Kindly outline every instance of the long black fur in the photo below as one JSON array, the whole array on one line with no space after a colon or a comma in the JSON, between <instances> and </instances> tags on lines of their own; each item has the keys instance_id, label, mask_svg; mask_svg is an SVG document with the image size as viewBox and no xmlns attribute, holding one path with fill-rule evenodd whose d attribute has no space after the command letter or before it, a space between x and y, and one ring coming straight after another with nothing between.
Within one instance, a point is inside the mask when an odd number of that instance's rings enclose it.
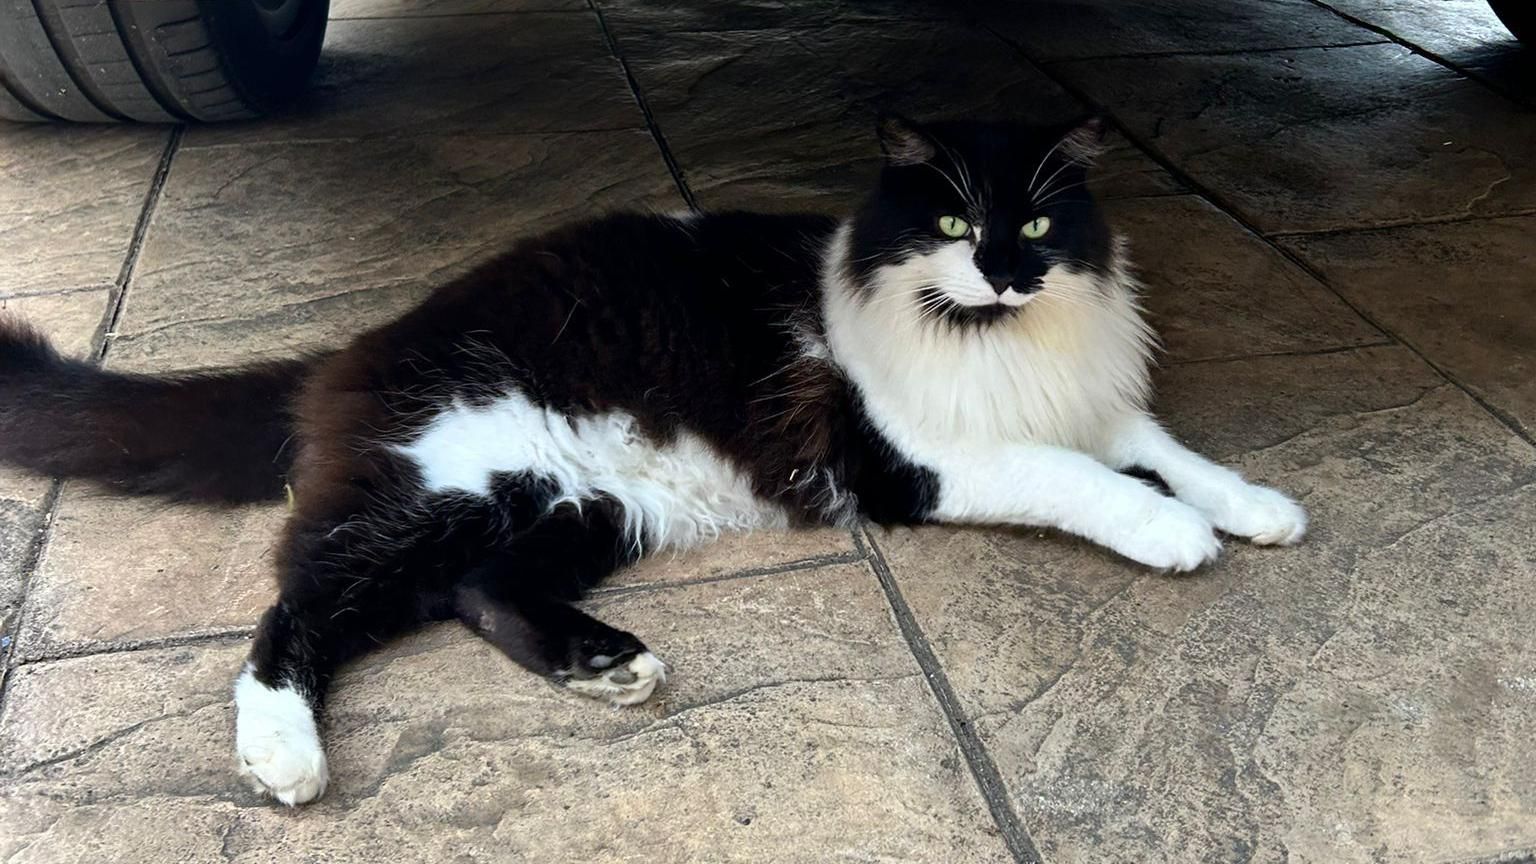
<instances>
[{"instance_id":1,"label":"long black fur","mask_svg":"<svg viewBox=\"0 0 1536 864\"><path fill-rule=\"evenodd\" d=\"M419 307L331 355L233 370L151 377L112 372L57 355L38 334L14 320L0 320L0 461L41 474L91 479L119 491L207 503L278 499L288 484L295 495L279 558L280 597L264 618L252 654L254 676L269 687L294 687L317 709L338 664L426 621L458 618L528 669L560 681L595 676L645 649L641 641L568 605L637 553L616 501L556 506L546 477L502 475L490 496L426 495L418 468L390 445L407 442L451 401L477 404L514 390L568 418L625 411L652 443L665 444L684 431L702 438L750 479L756 492L803 522L843 522L859 514L881 522L922 522L938 494L932 473L901 458L870 424L856 392L822 351L806 350L823 338L820 312L822 255L838 223L825 216L724 213L686 218L617 214L533 238L433 292ZM886 175L860 219L853 254L865 263L900 254L898 236L931 230L935 210L920 199L951 194L930 172L895 166ZM1043 170L1079 171L1066 153L1049 155L1061 133L978 126L946 128L947 153L958 152L981 171L1022 170L1045 159ZM1060 211L1068 222L1076 212L1093 238L1102 230L1085 190L1074 187ZM1028 278L1039 263L1012 250L981 262Z\"/></svg>"},{"instance_id":2,"label":"long black fur","mask_svg":"<svg viewBox=\"0 0 1536 864\"><path fill-rule=\"evenodd\" d=\"M14 317L0 317L0 460L38 474L93 480L122 493L157 495L180 501L225 504L280 499L291 451L285 446L295 430L289 408L312 361L271 362L228 371L157 377L107 372L90 363L61 357L42 336Z\"/></svg>"}]
</instances>

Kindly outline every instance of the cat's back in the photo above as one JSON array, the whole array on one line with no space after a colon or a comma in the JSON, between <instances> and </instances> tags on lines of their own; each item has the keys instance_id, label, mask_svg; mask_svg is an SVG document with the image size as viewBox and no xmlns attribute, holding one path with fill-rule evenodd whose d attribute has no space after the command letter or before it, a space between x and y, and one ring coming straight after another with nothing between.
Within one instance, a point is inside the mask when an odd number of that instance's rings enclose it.
<instances>
[{"instance_id":1,"label":"cat's back","mask_svg":"<svg viewBox=\"0 0 1536 864\"><path fill-rule=\"evenodd\" d=\"M568 288L592 287L610 295L649 294L696 301L727 300L757 301L814 290L825 247L836 226L835 218L816 214L768 214L737 211L660 214L619 213L569 227L527 247L548 265L558 259L567 269L559 274Z\"/></svg>"}]
</instances>

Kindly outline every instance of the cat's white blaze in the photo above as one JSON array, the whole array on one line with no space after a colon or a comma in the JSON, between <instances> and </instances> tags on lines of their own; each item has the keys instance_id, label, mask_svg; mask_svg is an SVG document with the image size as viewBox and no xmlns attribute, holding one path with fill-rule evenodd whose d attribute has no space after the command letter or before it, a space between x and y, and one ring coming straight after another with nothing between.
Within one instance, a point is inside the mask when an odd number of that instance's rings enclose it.
<instances>
[{"instance_id":1,"label":"cat's white blaze","mask_svg":"<svg viewBox=\"0 0 1536 864\"><path fill-rule=\"evenodd\" d=\"M324 792L328 779L327 763L311 707L301 694L289 687L274 689L258 681L248 663L235 685L237 752L242 773L251 778L256 788L291 806L312 801Z\"/></svg>"},{"instance_id":2,"label":"cat's white blaze","mask_svg":"<svg viewBox=\"0 0 1536 864\"><path fill-rule=\"evenodd\" d=\"M438 413L413 440L397 449L416 463L428 491L489 495L496 474L527 472L554 483L560 501L582 502L606 495L622 505L628 536L648 551L665 547L682 548L715 538L724 532L788 526L786 511L755 496L749 479L697 435L680 431L672 441L659 444L642 435L634 418L621 412L572 417L539 406L515 390L481 406L457 402Z\"/></svg>"},{"instance_id":3,"label":"cat's white blaze","mask_svg":"<svg viewBox=\"0 0 1536 864\"><path fill-rule=\"evenodd\" d=\"M1103 456L1111 446L1106 434L1124 418L1142 413L1149 394L1149 360L1154 340L1137 307L1137 284L1118 262L1107 277L1097 278L1053 267L1023 313L984 328L953 328L923 320L913 287L935 284L959 302L991 301L996 295L972 262L968 244L954 244L875 272L873 297L860 298L844 276L849 230L845 224L831 242L824 272L823 308L831 353L858 386L873 421L904 452L922 462L924 455L977 443L1017 442L1056 445Z\"/></svg>"}]
</instances>

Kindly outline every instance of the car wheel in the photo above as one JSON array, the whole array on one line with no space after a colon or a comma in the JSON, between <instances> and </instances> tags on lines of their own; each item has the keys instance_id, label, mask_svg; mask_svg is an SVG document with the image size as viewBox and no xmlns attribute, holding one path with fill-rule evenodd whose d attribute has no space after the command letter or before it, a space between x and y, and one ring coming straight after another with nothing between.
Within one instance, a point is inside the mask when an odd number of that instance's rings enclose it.
<instances>
[{"instance_id":1,"label":"car wheel","mask_svg":"<svg viewBox=\"0 0 1536 864\"><path fill-rule=\"evenodd\" d=\"M1489 4L1495 13L1515 37L1522 42L1528 44L1536 43L1536 4L1528 0L1489 0Z\"/></svg>"},{"instance_id":2,"label":"car wheel","mask_svg":"<svg viewBox=\"0 0 1536 864\"><path fill-rule=\"evenodd\" d=\"M256 117L273 110L299 94L316 64L326 25L330 0L0 0L0 118L28 121L145 122L219 121Z\"/></svg>"}]
</instances>

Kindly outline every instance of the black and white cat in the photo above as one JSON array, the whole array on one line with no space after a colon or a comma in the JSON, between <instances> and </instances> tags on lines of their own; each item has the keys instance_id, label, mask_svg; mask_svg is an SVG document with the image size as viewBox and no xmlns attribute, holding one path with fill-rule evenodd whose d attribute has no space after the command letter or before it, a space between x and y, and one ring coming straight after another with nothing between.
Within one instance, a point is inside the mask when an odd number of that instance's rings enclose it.
<instances>
[{"instance_id":1,"label":"black and white cat","mask_svg":"<svg viewBox=\"0 0 1536 864\"><path fill-rule=\"evenodd\" d=\"M425 622L456 617L528 670L618 706L644 702L667 670L637 637L599 622L570 604L611 572L654 550L692 546L727 532L814 524L954 522L1050 526L1082 536L1149 567L1187 572L1218 555L1217 530L1267 545L1298 542L1307 522L1297 504L1183 448L1147 413L1152 342L1122 245L1107 230L1084 182L1101 134L1096 122L1055 130L991 124L919 124L893 117L879 127L886 162L875 190L852 219L744 214L616 215L517 242L512 251L439 288L416 309L332 354L241 369L158 378L108 372L60 357L19 321L0 322L0 461L50 475L90 478L121 491L211 503L293 498L280 558L280 597L263 618L249 661L235 686L239 764L258 786L288 805L314 800L328 783L317 717L337 666ZM1121 471L1155 472L1171 496Z\"/></svg>"}]
</instances>

